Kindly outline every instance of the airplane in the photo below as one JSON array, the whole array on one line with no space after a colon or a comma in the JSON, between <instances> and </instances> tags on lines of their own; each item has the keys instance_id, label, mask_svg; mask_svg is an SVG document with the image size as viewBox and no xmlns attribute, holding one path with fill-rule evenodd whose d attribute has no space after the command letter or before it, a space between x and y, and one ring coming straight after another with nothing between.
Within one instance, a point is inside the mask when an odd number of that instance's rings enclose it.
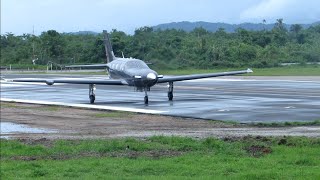
<instances>
[{"instance_id":1,"label":"airplane","mask_svg":"<svg viewBox=\"0 0 320 180\"><path fill-rule=\"evenodd\" d=\"M104 42L107 60L107 62L103 64L83 65L76 65L66 66L66 68L87 67L105 67L109 75L109 79L98 80L94 79L80 79L75 80L65 79L66 80L60 79L13 79L9 81L16 82L36 82L45 83L48 85L52 85L56 83L81 84L89 84L89 100L92 105L95 101L95 95L96 85L113 85L130 86L134 87L135 91L141 92L145 91L144 104L148 104L148 92L152 86L157 84L168 83L168 90L167 94L169 102L173 100L173 86L174 82L198 79L214 77L235 75L249 73L253 72L251 69L236 71L202 74L198 74L175 76L171 76L167 77L159 74L155 71L149 68L147 64L143 61L139 59L119 57L115 57L112 46L110 41L108 32L105 29L103 32L104 38Z\"/></svg>"}]
</instances>

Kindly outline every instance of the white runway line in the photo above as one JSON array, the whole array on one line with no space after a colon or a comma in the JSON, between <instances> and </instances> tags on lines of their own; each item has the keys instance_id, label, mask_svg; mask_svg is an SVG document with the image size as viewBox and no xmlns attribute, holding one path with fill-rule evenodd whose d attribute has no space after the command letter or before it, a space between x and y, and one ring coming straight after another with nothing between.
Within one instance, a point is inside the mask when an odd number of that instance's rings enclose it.
<instances>
[{"instance_id":1,"label":"white runway line","mask_svg":"<svg viewBox=\"0 0 320 180\"><path fill-rule=\"evenodd\" d=\"M133 112L151 114L159 114L167 112L167 111L152 110L146 109L131 108L123 107L105 106L89 104L76 104L72 103L54 102L47 101L29 100L15 99L5 98L1 98L0 100L6 102L11 102L28 103L35 104L50 105L54 105L71 107L75 107L93 109L97 109L102 110L100 109L106 110L125 111L129 112Z\"/></svg>"}]
</instances>

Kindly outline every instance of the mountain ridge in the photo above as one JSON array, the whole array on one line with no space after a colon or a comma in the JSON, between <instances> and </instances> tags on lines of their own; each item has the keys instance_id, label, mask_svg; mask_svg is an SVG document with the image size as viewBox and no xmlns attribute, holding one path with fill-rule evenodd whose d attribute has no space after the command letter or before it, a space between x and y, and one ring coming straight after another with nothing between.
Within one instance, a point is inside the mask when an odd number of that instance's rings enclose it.
<instances>
[{"instance_id":1,"label":"mountain ridge","mask_svg":"<svg viewBox=\"0 0 320 180\"><path fill-rule=\"evenodd\" d=\"M268 24L260 23L251 23L247 22L247 23L234 24L219 22L214 23L210 22L201 21L193 22L186 21L182 21L180 22L175 22L159 24L153 27L154 30L160 29L161 30L172 29L183 30L189 32L196 28L202 27L208 31L213 32L214 32L220 29L218 28L222 28L227 32L235 32L237 28L241 28L252 31L271 30L275 25L275 23ZM319 25L320 21L309 24L300 24L304 29L309 27L312 26ZM288 30L292 24L285 24L284 22L284 25Z\"/></svg>"}]
</instances>

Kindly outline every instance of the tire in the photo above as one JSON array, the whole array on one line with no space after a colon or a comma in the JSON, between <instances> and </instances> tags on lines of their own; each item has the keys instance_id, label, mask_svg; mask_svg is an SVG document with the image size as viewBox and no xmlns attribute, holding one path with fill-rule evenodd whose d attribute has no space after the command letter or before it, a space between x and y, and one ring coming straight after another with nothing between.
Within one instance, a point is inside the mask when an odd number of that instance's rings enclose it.
<instances>
[{"instance_id":1,"label":"tire","mask_svg":"<svg viewBox=\"0 0 320 180\"><path fill-rule=\"evenodd\" d=\"M173 93L172 92L168 92L168 97L169 101L172 101L173 99Z\"/></svg>"},{"instance_id":2,"label":"tire","mask_svg":"<svg viewBox=\"0 0 320 180\"><path fill-rule=\"evenodd\" d=\"M148 104L148 96L145 96L144 99L144 103L147 104Z\"/></svg>"},{"instance_id":3,"label":"tire","mask_svg":"<svg viewBox=\"0 0 320 180\"><path fill-rule=\"evenodd\" d=\"M95 100L95 96L94 95L90 95L89 97L91 105L92 104L93 104Z\"/></svg>"}]
</instances>

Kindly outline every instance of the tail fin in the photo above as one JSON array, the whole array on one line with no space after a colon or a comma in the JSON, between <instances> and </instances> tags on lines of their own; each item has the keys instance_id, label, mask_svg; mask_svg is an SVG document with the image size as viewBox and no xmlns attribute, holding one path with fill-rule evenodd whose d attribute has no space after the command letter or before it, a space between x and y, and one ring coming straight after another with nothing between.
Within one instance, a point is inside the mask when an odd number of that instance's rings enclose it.
<instances>
[{"instance_id":1,"label":"tail fin","mask_svg":"<svg viewBox=\"0 0 320 180\"><path fill-rule=\"evenodd\" d=\"M108 32L105 30L103 30L104 38L105 52L106 50L107 63L108 63L116 59L116 58L113 52L112 46L110 41Z\"/></svg>"}]
</instances>

